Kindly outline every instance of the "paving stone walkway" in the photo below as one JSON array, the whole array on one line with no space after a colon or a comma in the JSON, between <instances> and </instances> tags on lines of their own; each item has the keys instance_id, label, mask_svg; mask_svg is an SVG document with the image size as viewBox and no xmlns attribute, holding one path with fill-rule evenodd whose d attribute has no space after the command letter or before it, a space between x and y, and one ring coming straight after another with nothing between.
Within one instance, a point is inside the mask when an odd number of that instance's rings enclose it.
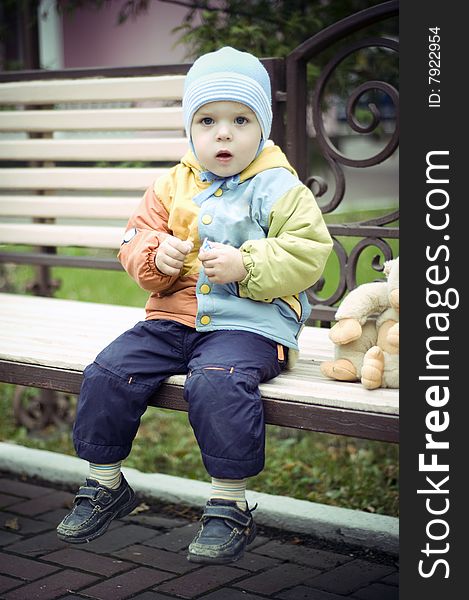
<instances>
[{"instance_id":1,"label":"paving stone walkway","mask_svg":"<svg viewBox=\"0 0 469 600\"><path fill-rule=\"evenodd\" d=\"M344 600L398 600L398 566L395 558L381 553L335 546L306 536L263 528L241 561L225 566L202 566L189 563L186 558L186 548L197 530L196 512L191 509L141 504L136 513L114 522L104 536L88 544L71 546L59 541L55 534L55 528L71 504L74 494L47 483L15 478L6 474L0 474L0 599L5 600L78 600L82 599L115 600L133 599L144 600L194 599L215 600Z\"/></svg>"}]
</instances>

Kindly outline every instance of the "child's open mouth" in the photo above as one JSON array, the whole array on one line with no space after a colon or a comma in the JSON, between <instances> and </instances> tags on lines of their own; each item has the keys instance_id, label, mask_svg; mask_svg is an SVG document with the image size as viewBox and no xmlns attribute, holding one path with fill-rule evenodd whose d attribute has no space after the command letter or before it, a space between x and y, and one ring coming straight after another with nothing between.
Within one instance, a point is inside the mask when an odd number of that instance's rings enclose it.
<instances>
[{"instance_id":1,"label":"child's open mouth","mask_svg":"<svg viewBox=\"0 0 469 600\"><path fill-rule=\"evenodd\" d=\"M220 150L216 155L216 159L221 162L229 162L229 160L234 156L227 150Z\"/></svg>"}]
</instances>

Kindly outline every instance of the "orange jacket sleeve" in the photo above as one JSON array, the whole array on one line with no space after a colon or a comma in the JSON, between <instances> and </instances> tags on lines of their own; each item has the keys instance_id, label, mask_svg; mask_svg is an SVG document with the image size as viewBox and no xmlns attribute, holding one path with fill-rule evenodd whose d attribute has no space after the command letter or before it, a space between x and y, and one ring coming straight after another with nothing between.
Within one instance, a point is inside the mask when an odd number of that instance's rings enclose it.
<instances>
[{"instance_id":1,"label":"orange jacket sleeve","mask_svg":"<svg viewBox=\"0 0 469 600\"><path fill-rule=\"evenodd\" d=\"M129 220L127 226L127 231L135 228L136 234L127 242L123 242L117 257L127 272L137 283L140 287L151 292L162 293L171 288L179 276L169 276L160 272L155 265L155 258L159 246L171 232L168 227L168 212L156 194L152 185L147 189L139 206Z\"/></svg>"}]
</instances>

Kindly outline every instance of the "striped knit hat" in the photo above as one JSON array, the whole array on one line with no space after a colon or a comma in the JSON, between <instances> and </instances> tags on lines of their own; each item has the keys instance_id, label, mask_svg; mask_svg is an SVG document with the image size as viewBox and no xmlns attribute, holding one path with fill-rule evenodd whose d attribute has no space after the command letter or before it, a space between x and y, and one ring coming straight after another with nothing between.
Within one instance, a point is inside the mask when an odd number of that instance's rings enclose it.
<instances>
[{"instance_id":1,"label":"striped knit hat","mask_svg":"<svg viewBox=\"0 0 469 600\"><path fill-rule=\"evenodd\" d=\"M257 58L246 52L242 52L230 47L224 47L217 51L206 54L197 59L187 74L184 87L183 106L185 127L187 136L191 140L191 125L194 114L200 107L210 102L219 101L232 101L241 103L248 106L256 114L262 133L262 139L259 151L269 136L272 122L271 95L271 89L269 76L265 68Z\"/></svg>"}]
</instances>

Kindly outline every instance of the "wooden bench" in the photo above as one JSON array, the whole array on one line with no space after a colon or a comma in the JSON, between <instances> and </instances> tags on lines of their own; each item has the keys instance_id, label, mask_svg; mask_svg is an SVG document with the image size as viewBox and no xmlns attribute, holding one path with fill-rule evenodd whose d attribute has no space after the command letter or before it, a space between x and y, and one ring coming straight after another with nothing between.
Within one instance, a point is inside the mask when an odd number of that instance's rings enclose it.
<instances>
[{"instance_id":1,"label":"wooden bench","mask_svg":"<svg viewBox=\"0 0 469 600\"><path fill-rule=\"evenodd\" d=\"M85 74L55 72L24 74L17 78L0 79L0 154L0 264L30 264L38 269L37 296L0 293L0 381L9 383L72 393L79 392L83 369L106 344L145 316L143 309L112 305L112 289L109 305L52 298L50 270L54 265L120 270L115 254L121 242L126 221L147 186L183 155L187 148L180 105L186 64L157 69L120 69L103 73L92 70ZM398 442L398 390L366 391L361 385L335 382L325 379L319 372L319 362L331 358L334 350L324 328L306 327L300 338L300 360L294 369L261 386L267 422L276 425L393 442ZM156 406L179 410L187 410L182 395L184 376L170 377L152 402ZM280 143L284 137L283 124L281 79L275 59L266 62L274 87L274 124L272 138ZM82 256L68 251L72 248L91 249L92 253ZM125 165L129 161L144 161L144 166Z\"/></svg>"},{"instance_id":2,"label":"wooden bench","mask_svg":"<svg viewBox=\"0 0 469 600\"><path fill-rule=\"evenodd\" d=\"M84 368L106 344L144 317L143 309L111 305L8 294L0 294L0 316L2 324L0 335L0 380L21 385L34 386L78 394ZM297 428L394 442L398 441L398 395L396 390L383 389L371 391L364 390L361 385L341 383L325 379L319 371L319 363L332 356L332 345L327 336L328 329L307 327L300 337L300 359L293 370L285 372L275 379L261 385L267 423ZM186 411L187 406L181 395L185 376L171 376L151 403L155 406Z\"/></svg>"},{"instance_id":3,"label":"wooden bench","mask_svg":"<svg viewBox=\"0 0 469 600\"><path fill-rule=\"evenodd\" d=\"M175 162L186 149L180 108L143 108L138 104L133 108L59 108L0 112L2 131L18 129L30 132L63 130L88 132L84 140L54 138L7 140L0 142L0 158L11 161L34 161L33 166L3 168L0 179L4 193L0 201L0 242L11 247L0 255L2 262L30 263L48 267L55 265L120 268L115 258L84 257L54 253L57 249L72 247L118 249L126 220L140 198L141 192L165 169L161 167L132 168L56 166L58 162L104 160L110 161L158 159ZM145 316L143 310L28 296L0 294L0 381L78 393L83 369L110 340ZM308 327L301 336L301 359L294 370L262 386L268 423L396 442L398 426L398 399L396 390L365 391L360 385L338 383L324 379L319 372L320 361L330 358L333 351L325 329ZM111 77L104 81L52 81L3 84L0 88L0 104L47 105L75 102L106 101L127 98L142 100L159 95L157 100L175 99L181 95L183 76L128 79ZM172 377L155 400L155 405L185 410L182 394L183 377ZM124 121L127 128L134 127L132 138L110 136L94 139L91 132L121 128ZM40 251L12 252L11 246L39 247ZM152 137L138 137L138 131L151 128L156 131ZM172 136L155 137L168 127L173 128Z\"/></svg>"}]
</instances>

